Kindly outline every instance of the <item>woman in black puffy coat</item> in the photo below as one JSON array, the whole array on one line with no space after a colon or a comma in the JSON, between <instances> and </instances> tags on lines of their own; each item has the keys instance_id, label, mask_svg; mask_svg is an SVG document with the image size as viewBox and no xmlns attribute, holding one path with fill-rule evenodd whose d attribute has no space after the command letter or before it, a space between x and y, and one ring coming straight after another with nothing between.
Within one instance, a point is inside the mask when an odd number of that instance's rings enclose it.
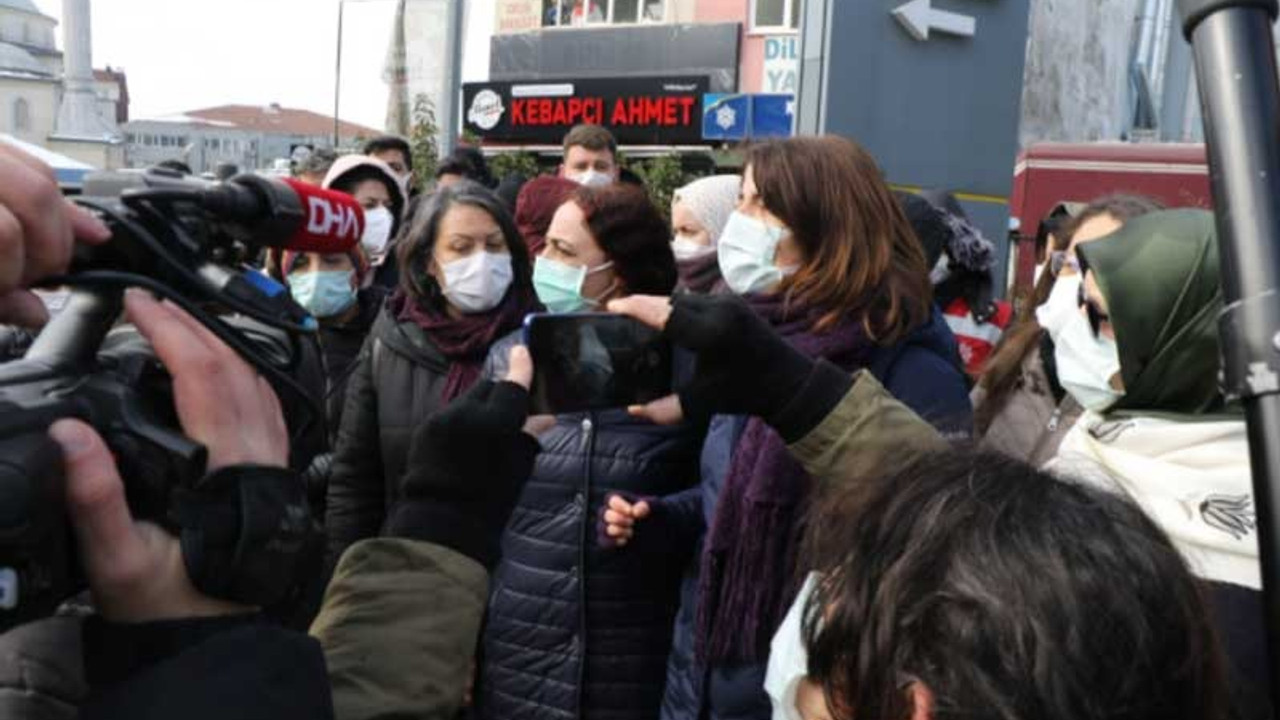
<instances>
[{"instance_id":1,"label":"woman in black puffy coat","mask_svg":"<svg viewBox=\"0 0 1280 720\"><path fill-rule=\"evenodd\" d=\"M503 536L503 557L493 575L488 619L483 641L478 690L480 717L487 720L533 718L648 719L658 716L682 569L689 556L671 556L661 541L615 548L598 538L603 503L610 494L664 495L696 485L702 432L690 427L660 427L628 417L625 409L558 415L539 437L543 449ZM542 302L554 311L601 310L607 301L630 294L670 294L677 276L664 220L642 191L630 188L581 189L556 214L547 235L547 246L535 265L534 283ZM494 347L487 374L501 376L508 348L518 340L512 336Z\"/></svg>"}]
</instances>

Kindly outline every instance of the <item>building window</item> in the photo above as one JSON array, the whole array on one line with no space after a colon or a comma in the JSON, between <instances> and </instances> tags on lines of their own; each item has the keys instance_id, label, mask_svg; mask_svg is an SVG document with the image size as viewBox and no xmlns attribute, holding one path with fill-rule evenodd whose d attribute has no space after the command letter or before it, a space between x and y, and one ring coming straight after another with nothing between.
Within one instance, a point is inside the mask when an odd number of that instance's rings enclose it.
<instances>
[{"instance_id":1,"label":"building window","mask_svg":"<svg viewBox=\"0 0 1280 720\"><path fill-rule=\"evenodd\" d=\"M751 18L753 31L778 31L797 30L799 26L803 0L752 0Z\"/></svg>"},{"instance_id":2,"label":"building window","mask_svg":"<svg viewBox=\"0 0 1280 720\"><path fill-rule=\"evenodd\" d=\"M30 105L26 99L20 98L14 102L13 109L13 127L15 132L29 132L31 128Z\"/></svg>"},{"instance_id":3,"label":"building window","mask_svg":"<svg viewBox=\"0 0 1280 720\"><path fill-rule=\"evenodd\" d=\"M645 22L664 22L668 19L671 0L544 0L543 27L577 27L607 24L627 24Z\"/></svg>"},{"instance_id":4,"label":"building window","mask_svg":"<svg viewBox=\"0 0 1280 720\"><path fill-rule=\"evenodd\" d=\"M29 45L34 44L34 40L31 27L29 23L24 22L22 26L22 38L24 43Z\"/></svg>"}]
</instances>

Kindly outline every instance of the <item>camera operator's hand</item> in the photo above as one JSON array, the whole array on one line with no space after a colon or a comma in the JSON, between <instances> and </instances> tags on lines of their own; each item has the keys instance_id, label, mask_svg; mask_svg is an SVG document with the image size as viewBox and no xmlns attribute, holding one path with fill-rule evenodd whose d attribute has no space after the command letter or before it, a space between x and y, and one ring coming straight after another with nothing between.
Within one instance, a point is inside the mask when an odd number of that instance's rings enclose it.
<instances>
[{"instance_id":1,"label":"camera operator's hand","mask_svg":"<svg viewBox=\"0 0 1280 720\"><path fill-rule=\"evenodd\" d=\"M695 378L676 394L629 410L634 415L661 424L674 424L687 417L701 422L716 414L743 414L761 417L790 442L805 434L837 403L852 384L850 375L824 362L816 362L794 348L736 295L705 296L685 294L674 297L633 296L609 302L608 310L632 317L664 333L673 343L696 353Z\"/></svg>"},{"instance_id":2,"label":"camera operator's hand","mask_svg":"<svg viewBox=\"0 0 1280 720\"><path fill-rule=\"evenodd\" d=\"M482 380L419 428L413 436L401 490L402 499L392 510L386 534L431 542L450 547L489 568L497 559L498 542L540 449L539 443L522 429L528 416L529 400L528 389L532 381L533 365L527 350L519 345L511 350L507 379L501 382Z\"/></svg>"},{"instance_id":3,"label":"camera operator's hand","mask_svg":"<svg viewBox=\"0 0 1280 720\"><path fill-rule=\"evenodd\" d=\"M129 623L246 612L254 609L212 598L197 591L188 575L178 539L152 523L135 521L130 514L118 469L103 439L88 425L76 420L62 420L51 426L50 436L61 445L65 457L70 517L78 537L83 564L99 611L109 621ZM288 452L288 436L277 398L268 384L218 338L181 310L131 290L125 298L128 317L151 344L172 377L177 411L185 434L208 447L210 471L240 463L284 467Z\"/></svg>"},{"instance_id":4,"label":"camera operator's hand","mask_svg":"<svg viewBox=\"0 0 1280 720\"><path fill-rule=\"evenodd\" d=\"M95 243L103 242L111 236L107 227L89 213L73 205L61 194L52 169L32 156L4 143L0 143L0 324L8 323L39 327L48 317L45 307L37 297L24 289L39 280L65 271L70 261L75 240Z\"/></svg>"}]
</instances>

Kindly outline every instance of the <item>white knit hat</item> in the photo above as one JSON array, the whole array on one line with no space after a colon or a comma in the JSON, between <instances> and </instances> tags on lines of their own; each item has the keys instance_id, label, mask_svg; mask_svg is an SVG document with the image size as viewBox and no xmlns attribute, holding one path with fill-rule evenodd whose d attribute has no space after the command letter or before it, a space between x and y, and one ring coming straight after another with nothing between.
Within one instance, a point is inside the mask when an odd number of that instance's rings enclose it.
<instances>
[{"instance_id":1,"label":"white knit hat","mask_svg":"<svg viewBox=\"0 0 1280 720\"><path fill-rule=\"evenodd\" d=\"M715 247L730 216L737 206L742 180L739 175L717 175L699 179L675 191L672 202L682 202L706 229L709 235L711 246Z\"/></svg>"}]
</instances>

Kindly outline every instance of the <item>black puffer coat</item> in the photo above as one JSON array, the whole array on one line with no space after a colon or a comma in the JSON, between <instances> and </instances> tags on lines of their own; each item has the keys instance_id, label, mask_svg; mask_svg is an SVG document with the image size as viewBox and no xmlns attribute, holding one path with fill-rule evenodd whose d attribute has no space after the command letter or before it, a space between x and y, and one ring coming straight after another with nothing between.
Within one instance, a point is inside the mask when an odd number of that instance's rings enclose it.
<instances>
[{"instance_id":1,"label":"black puffer coat","mask_svg":"<svg viewBox=\"0 0 1280 720\"><path fill-rule=\"evenodd\" d=\"M396 321L385 308L377 317L349 379L327 492L326 524L331 562L336 560L344 549L358 540L378 535L398 490L398 482L404 470L412 431L441 408L448 361L423 330L414 323Z\"/></svg>"},{"instance_id":2,"label":"black puffer coat","mask_svg":"<svg viewBox=\"0 0 1280 720\"><path fill-rule=\"evenodd\" d=\"M702 434L683 427L660 427L630 419L623 411L558 416L556 425L539 437L543 448L502 540L503 557L492 576L489 614L483 641L479 687L480 715L485 720L535 718L587 718L591 720L650 720L658 714L682 569L689 556L674 557L646 553L636 548L606 549L598 543L598 524L604 501L611 494L662 495L695 485ZM491 376L500 376L510 340L499 343L491 353Z\"/></svg>"}]
</instances>

